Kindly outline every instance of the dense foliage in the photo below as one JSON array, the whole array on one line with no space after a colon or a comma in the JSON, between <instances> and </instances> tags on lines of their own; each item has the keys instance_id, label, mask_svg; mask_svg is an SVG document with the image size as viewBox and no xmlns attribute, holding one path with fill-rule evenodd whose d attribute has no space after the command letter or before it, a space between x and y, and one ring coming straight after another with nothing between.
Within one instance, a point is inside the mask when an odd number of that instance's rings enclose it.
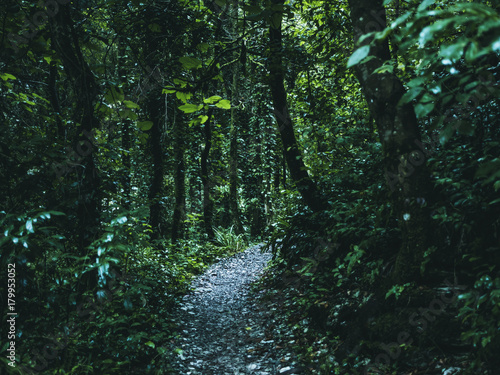
<instances>
[{"instance_id":1,"label":"dense foliage","mask_svg":"<svg viewBox=\"0 0 500 375\"><path fill-rule=\"evenodd\" d=\"M5 0L0 15L0 196L2 305L3 317L15 310L15 361L2 354L0 361L8 373L75 374L168 373L169 345L177 327L170 313L180 296L188 291L190 279L215 260L243 249L250 243L265 241L274 254L273 267L264 284L283 309L283 317L301 337L294 345L313 374L420 374L432 368L458 368L472 374L495 374L500 346L500 100L500 5L499 1L381 0L324 1L320 0L49 0L37 3L25 0ZM15 264L15 283L5 284L11 274ZM2 353L7 353L11 344L2 340Z\"/></svg>"}]
</instances>

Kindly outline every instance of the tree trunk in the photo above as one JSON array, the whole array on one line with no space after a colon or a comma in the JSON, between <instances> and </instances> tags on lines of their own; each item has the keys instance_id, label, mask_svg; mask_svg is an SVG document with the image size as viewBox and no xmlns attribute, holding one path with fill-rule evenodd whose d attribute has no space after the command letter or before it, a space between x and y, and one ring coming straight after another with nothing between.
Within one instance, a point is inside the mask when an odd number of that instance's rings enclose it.
<instances>
[{"instance_id":1,"label":"tree trunk","mask_svg":"<svg viewBox=\"0 0 500 375\"><path fill-rule=\"evenodd\" d=\"M203 214L205 231L211 241L214 237L214 233L212 223L214 204L211 194L211 189L209 161L210 151L212 144L212 132L211 128L212 114L212 110L209 110L208 116L209 118L204 125L204 137L205 143L201 155L201 177L203 188Z\"/></svg>"},{"instance_id":2,"label":"tree trunk","mask_svg":"<svg viewBox=\"0 0 500 375\"><path fill-rule=\"evenodd\" d=\"M89 245L97 238L100 222L100 184L97 167L94 161L94 156L96 152L96 145L94 141L94 131L99 128L99 121L96 117L94 111L99 89L94 76L82 53L71 16L67 5L63 5L55 17L52 29L53 46L63 63L66 73L72 82L73 90L76 99L74 121L79 125L81 130L74 141L73 150L77 155L78 162L76 166L78 190L76 213L77 219L77 236L80 255L87 255ZM88 289L93 289L97 284L96 273L88 273L83 282Z\"/></svg>"},{"instance_id":3,"label":"tree trunk","mask_svg":"<svg viewBox=\"0 0 500 375\"><path fill-rule=\"evenodd\" d=\"M122 122L121 136L122 150L122 157L123 169L120 177L123 189L123 194L121 198L121 205L128 211L131 207L131 158L130 154L131 144L131 129L132 125L130 119L124 119ZM118 69L119 81L127 83L126 78L127 72L125 68L126 64L126 53L124 41L120 39L118 42L119 46L118 57Z\"/></svg>"},{"instance_id":4,"label":"tree trunk","mask_svg":"<svg viewBox=\"0 0 500 375\"><path fill-rule=\"evenodd\" d=\"M284 85L284 69L282 59L283 50L281 25L282 21L282 12L275 12L270 23L270 63L269 67L270 73L270 85L271 89L275 115L284 150L284 155L293 181L307 206L315 212L319 212L329 208L329 204L326 198L322 196L316 185L309 176L295 137L292 120L288 109L286 93ZM283 5L285 0L272 0L273 5Z\"/></svg>"},{"instance_id":5,"label":"tree trunk","mask_svg":"<svg viewBox=\"0 0 500 375\"><path fill-rule=\"evenodd\" d=\"M153 174L149 191L150 224L152 228L152 232L151 239L156 240L161 239L165 235L163 225L161 200L164 196L163 185L164 172L163 145L161 140L162 130L160 122L161 118L161 101L158 97L160 93L153 92L148 95L146 106L149 114L149 118L153 123L150 133L150 150L152 158L152 170Z\"/></svg>"},{"instance_id":6,"label":"tree trunk","mask_svg":"<svg viewBox=\"0 0 500 375\"><path fill-rule=\"evenodd\" d=\"M421 138L413 106L409 103L398 107L398 103L406 91L396 75L388 72L372 74L378 68L391 57L387 40L370 47L370 56L375 57L367 62L356 65L355 72L375 122L383 148L385 172L390 191L389 196L402 233L402 246L398 253L393 274L395 282L403 282L418 279L420 265L428 244L430 213L427 208L430 195L430 176L425 165L425 155L416 147ZM349 0L354 33L356 42L365 32L383 30L386 26L386 14L381 0ZM360 45L369 45L372 38L367 38Z\"/></svg>"},{"instance_id":7,"label":"tree trunk","mask_svg":"<svg viewBox=\"0 0 500 375\"><path fill-rule=\"evenodd\" d=\"M172 243L176 243L180 239L184 238L184 222L186 218L186 204L185 181L185 162L184 158L185 150L185 121L184 116L180 116L180 119L177 120L174 126L174 156L175 170L174 174L175 186L175 203L173 216L172 233L171 235Z\"/></svg>"},{"instance_id":8,"label":"tree trunk","mask_svg":"<svg viewBox=\"0 0 500 375\"><path fill-rule=\"evenodd\" d=\"M231 101L232 105L231 109L230 126L230 141L229 164L229 200L231 223L234 227L235 233L239 234L243 232L243 227L241 221L241 216L238 204L239 197L238 194L238 155L239 111L236 107L239 100L239 82L238 78L240 73L240 62L238 61L233 63L232 70ZM232 21L231 29L234 38L238 33L237 25L238 13L238 1L236 0L232 5ZM237 51L232 56L237 59L239 56Z\"/></svg>"}]
</instances>

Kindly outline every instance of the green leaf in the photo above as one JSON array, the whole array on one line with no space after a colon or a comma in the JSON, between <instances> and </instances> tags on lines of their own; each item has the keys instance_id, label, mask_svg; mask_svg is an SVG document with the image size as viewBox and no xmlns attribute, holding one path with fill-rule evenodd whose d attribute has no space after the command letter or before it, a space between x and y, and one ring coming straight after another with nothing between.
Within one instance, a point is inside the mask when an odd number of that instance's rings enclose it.
<instances>
[{"instance_id":1,"label":"green leaf","mask_svg":"<svg viewBox=\"0 0 500 375\"><path fill-rule=\"evenodd\" d=\"M155 344L151 341L149 341L144 344L152 348L155 348Z\"/></svg>"},{"instance_id":2,"label":"green leaf","mask_svg":"<svg viewBox=\"0 0 500 375\"><path fill-rule=\"evenodd\" d=\"M207 43L201 43L197 45L197 47L200 51L204 53L208 51L210 47L211 46Z\"/></svg>"},{"instance_id":3,"label":"green leaf","mask_svg":"<svg viewBox=\"0 0 500 375\"><path fill-rule=\"evenodd\" d=\"M410 102L419 96L419 94L424 90L422 89L424 88L416 86L418 87L414 87L409 90L403 96L400 101L400 104L408 103Z\"/></svg>"},{"instance_id":4,"label":"green leaf","mask_svg":"<svg viewBox=\"0 0 500 375\"><path fill-rule=\"evenodd\" d=\"M423 0L421 4L418 6L417 11L420 12L424 11L426 9L431 5L434 4L435 0Z\"/></svg>"},{"instance_id":5,"label":"green leaf","mask_svg":"<svg viewBox=\"0 0 500 375\"><path fill-rule=\"evenodd\" d=\"M34 233L33 225L33 221L30 219L31 220L27 220L26 225L26 229L28 232L29 233Z\"/></svg>"},{"instance_id":6,"label":"green leaf","mask_svg":"<svg viewBox=\"0 0 500 375\"><path fill-rule=\"evenodd\" d=\"M121 88L115 87L110 87L107 91L105 95L105 98L108 103L113 104L117 104L124 100L125 97L123 92Z\"/></svg>"},{"instance_id":7,"label":"green leaf","mask_svg":"<svg viewBox=\"0 0 500 375\"><path fill-rule=\"evenodd\" d=\"M159 33L161 30L161 26L156 23L151 23L153 24L149 24L148 27L152 32Z\"/></svg>"},{"instance_id":8,"label":"green leaf","mask_svg":"<svg viewBox=\"0 0 500 375\"><path fill-rule=\"evenodd\" d=\"M179 62L183 65L184 68L189 69L196 69L201 68L202 64L201 60L198 59L193 57L185 56L187 57L183 57L179 58Z\"/></svg>"},{"instance_id":9,"label":"green leaf","mask_svg":"<svg viewBox=\"0 0 500 375\"><path fill-rule=\"evenodd\" d=\"M193 113L203 108L203 105L187 104L177 107L185 113Z\"/></svg>"},{"instance_id":10,"label":"green leaf","mask_svg":"<svg viewBox=\"0 0 500 375\"><path fill-rule=\"evenodd\" d=\"M202 116L199 116L201 121L199 122L202 124L204 124L209 118L209 117L205 115L200 115Z\"/></svg>"},{"instance_id":11,"label":"green leaf","mask_svg":"<svg viewBox=\"0 0 500 375\"><path fill-rule=\"evenodd\" d=\"M187 99L188 101L192 96L193 94L189 92L176 91L176 97L184 103L187 103Z\"/></svg>"},{"instance_id":12,"label":"green leaf","mask_svg":"<svg viewBox=\"0 0 500 375\"><path fill-rule=\"evenodd\" d=\"M124 119L137 120L138 116L135 112L130 109L123 109L119 111L119 114L120 118Z\"/></svg>"},{"instance_id":13,"label":"green leaf","mask_svg":"<svg viewBox=\"0 0 500 375\"><path fill-rule=\"evenodd\" d=\"M0 78L5 81L9 80L10 79L14 80L17 78L11 74L7 73L2 73L1 75L0 73Z\"/></svg>"},{"instance_id":14,"label":"green leaf","mask_svg":"<svg viewBox=\"0 0 500 375\"><path fill-rule=\"evenodd\" d=\"M357 49L351 56L348 61L347 67L349 68L357 64L362 60L367 57L370 51L370 46L366 45L368 46L363 46Z\"/></svg>"},{"instance_id":15,"label":"green leaf","mask_svg":"<svg viewBox=\"0 0 500 375\"><path fill-rule=\"evenodd\" d=\"M467 44L468 40L464 38L452 44L447 46L443 46L440 48L439 55L444 59L448 59L452 61L456 61L457 60L462 56L464 48Z\"/></svg>"},{"instance_id":16,"label":"green leaf","mask_svg":"<svg viewBox=\"0 0 500 375\"><path fill-rule=\"evenodd\" d=\"M128 100L124 100L123 102L127 108L138 109L140 109L140 106L137 104L133 102Z\"/></svg>"},{"instance_id":17,"label":"green leaf","mask_svg":"<svg viewBox=\"0 0 500 375\"><path fill-rule=\"evenodd\" d=\"M258 14L262 12L262 8L258 6L250 5L245 5L241 8L250 15L254 15Z\"/></svg>"},{"instance_id":18,"label":"green leaf","mask_svg":"<svg viewBox=\"0 0 500 375\"><path fill-rule=\"evenodd\" d=\"M388 72L391 73L393 73L394 69L394 67L393 65L385 64L379 67L380 68L375 69L373 73L375 74L376 73L380 74Z\"/></svg>"},{"instance_id":19,"label":"green leaf","mask_svg":"<svg viewBox=\"0 0 500 375\"><path fill-rule=\"evenodd\" d=\"M455 20L452 18L447 18L434 22L433 24L426 27L420 32L419 37L419 43L422 49L429 41L437 39L436 33L445 29L447 25L453 22Z\"/></svg>"},{"instance_id":20,"label":"green leaf","mask_svg":"<svg viewBox=\"0 0 500 375\"><path fill-rule=\"evenodd\" d=\"M143 131L147 131L151 129L153 125L153 122L151 121L139 121L138 123L138 127Z\"/></svg>"},{"instance_id":21,"label":"green leaf","mask_svg":"<svg viewBox=\"0 0 500 375\"><path fill-rule=\"evenodd\" d=\"M122 224L126 223L128 219L127 218L126 216L123 216L112 220L111 223L112 224Z\"/></svg>"},{"instance_id":22,"label":"green leaf","mask_svg":"<svg viewBox=\"0 0 500 375\"><path fill-rule=\"evenodd\" d=\"M220 96L211 96L211 97L204 99L204 103L208 104L212 104L222 99Z\"/></svg>"},{"instance_id":23,"label":"green leaf","mask_svg":"<svg viewBox=\"0 0 500 375\"><path fill-rule=\"evenodd\" d=\"M230 109L231 107L230 101L223 99L225 100L220 100L219 102L214 105L217 107L223 109Z\"/></svg>"},{"instance_id":24,"label":"green leaf","mask_svg":"<svg viewBox=\"0 0 500 375\"><path fill-rule=\"evenodd\" d=\"M418 118L422 118L429 114L434 108L434 103L417 103L415 106L415 112Z\"/></svg>"},{"instance_id":25,"label":"green leaf","mask_svg":"<svg viewBox=\"0 0 500 375\"><path fill-rule=\"evenodd\" d=\"M443 145L454 135L455 131L455 126L448 124L440 133L440 135L439 139L442 145L443 143Z\"/></svg>"},{"instance_id":26,"label":"green leaf","mask_svg":"<svg viewBox=\"0 0 500 375\"><path fill-rule=\"evenodd\" d=\"M170 86L168 86L168 87L162 90L162 94L167 94L176 93L177 90L174 88Z\"/></svg>"}]
</instances>

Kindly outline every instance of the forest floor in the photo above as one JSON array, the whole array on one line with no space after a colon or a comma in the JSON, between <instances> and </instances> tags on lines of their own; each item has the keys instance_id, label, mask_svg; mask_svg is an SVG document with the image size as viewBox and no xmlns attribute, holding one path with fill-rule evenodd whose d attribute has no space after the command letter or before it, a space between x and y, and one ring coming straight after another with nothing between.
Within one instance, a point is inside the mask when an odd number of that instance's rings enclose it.
<instances>
[{"instance_id":1,"label":"forest floor","mask_svg":"<svg viewBox=\"0 0 500 375\"><path fill-rule=\"evenodd\" d=\"M193 292L185 296L179 308L175 314L175 318L180 325L179 336L174 344L175 356L172 365L176 373L187 375L201 374L206 375L232 375L251 374L255 375L298 374L302 373L295 354L287 348L287 344L294 341L293 335L279 319L280 314L272 304L267 304L261 297L266 292L253 289L251 284L259 278L271 257L270 253L261 251L263 245L257 245L213 265L203 274L195 279L192 285Z\"/></svg>"}]
</instances>

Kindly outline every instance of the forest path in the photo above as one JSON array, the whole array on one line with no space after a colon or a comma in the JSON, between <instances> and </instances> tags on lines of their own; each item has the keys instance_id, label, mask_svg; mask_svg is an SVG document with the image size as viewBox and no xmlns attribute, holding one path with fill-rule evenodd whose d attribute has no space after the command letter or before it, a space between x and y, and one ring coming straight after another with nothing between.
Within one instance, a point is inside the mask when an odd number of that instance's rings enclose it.
<instances>
[{"instance_id":1,"label":"forest path","mask_svg":"<svg viewBox=\"0 0 500 375\"><path fill-rule=\"evenodd\" d=\"M261 245L257 245L213 265L193 282L194 292L185 296L175 316L181 325L180 336L174 346L183 350L173 364L174 368L179 374L186 375L202 374L207 375L234 375L251 374L255 375L298 374L298 370L294 369L295 357L280 346L273 329L276 317L280 314L267 309L257 301L257 294L250 292L250 284L258 278L271 258L271 253L261 253ZM292 337L280 331L281 340Z\"/></svg>"}]
</instances>

